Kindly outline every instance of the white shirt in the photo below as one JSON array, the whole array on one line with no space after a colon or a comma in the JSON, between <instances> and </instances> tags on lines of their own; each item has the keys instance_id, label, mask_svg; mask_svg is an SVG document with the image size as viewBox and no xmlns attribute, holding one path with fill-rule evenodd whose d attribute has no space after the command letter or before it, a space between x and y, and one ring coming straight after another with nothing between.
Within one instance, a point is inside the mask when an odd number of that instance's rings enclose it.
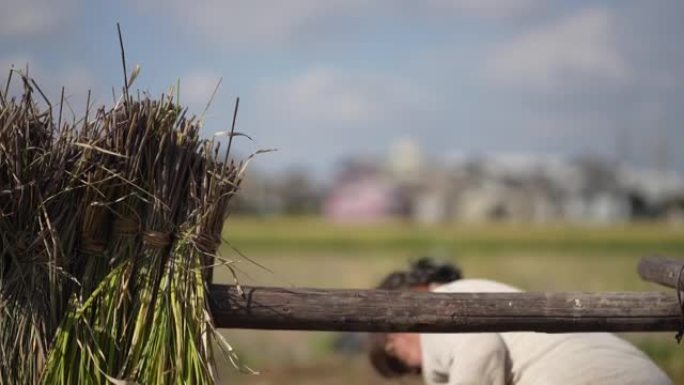
<instances>
[{"instance_id":1,"label":"white shirt","mask_svg":"<svg viewBox=\"0 0 684 385\"><path fill-rule=\"evenodd\" d=\"M646 355L629 343L610 333L589 333L551 334L528 332L498 333L421 334L424 379L427 385L621 385L671 385L671 381ZM496 282L484 280L459 280L436 288L435 292L520 292L516 288Z\"/></svg>"}]
</instances>

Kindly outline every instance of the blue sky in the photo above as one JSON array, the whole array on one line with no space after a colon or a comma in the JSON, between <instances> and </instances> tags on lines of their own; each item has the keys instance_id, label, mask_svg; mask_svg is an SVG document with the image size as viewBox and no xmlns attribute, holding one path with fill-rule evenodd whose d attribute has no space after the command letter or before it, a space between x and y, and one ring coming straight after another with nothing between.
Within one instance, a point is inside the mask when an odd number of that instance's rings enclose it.
<instances>
[{"instance_id":1,"label":"blue sky","mask_svg":"<svg viewBox=\"0 0 684 385\"><path fill-rule=\"evenodd\" d=\"M385 154L392 141L409 136L420 143L428 155L437 159L451 153L597 154L614 159L620 151L632 163L653 168L660 159L684 171L684 126L684 2L673 1L421 0L290 0L108 1L62 0L0 0L0 68L30 64L32 74L56 98L63 83L74 105L84 104L86 91L92 89L98 103L111 103L111 89L122 84L115 22L122 23L129 67L139 63L143 70L135 85L156 95L181 79L181 101L200 113L221 76L224 81L207 117L207 134L228 128L234 97L242 97L238 129L253 136L257 143L240 142L244 154L257 148L276 147L280 151L260 157L256 166L267 171L299 166L324 174L343 156Z\"/></svg>"}]
</instances>

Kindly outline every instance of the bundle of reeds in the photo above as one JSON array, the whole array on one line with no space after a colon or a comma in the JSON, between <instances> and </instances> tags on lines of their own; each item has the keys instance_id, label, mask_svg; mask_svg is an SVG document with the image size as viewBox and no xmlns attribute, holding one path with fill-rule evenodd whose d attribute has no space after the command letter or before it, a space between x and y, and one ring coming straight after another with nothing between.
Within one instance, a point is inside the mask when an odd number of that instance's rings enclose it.
<instances>
[{"instance_id":1,"label":"bundle of reeds","mask_svg":"<svg viewBox=\"0 0 684 385\"><path fill-rule=\"evenodd\" d=\"M200 138L201 120L189 116L169 95L154 99L129 96L127 85L118 104L108 109L87 110L81 120L63 121L64 98L52 105L30 77L12 70L0 98L0 384L215 384L213 346L224 347L227 354L233 353L214 328L208 304L208 268L214 261L230 199L238 189L244 164L234 162L229 158L233 131L223 152L218 141ZM12 80L23 83L23 95L11 98L8 90Z\"/></svg>"}]
</instances>

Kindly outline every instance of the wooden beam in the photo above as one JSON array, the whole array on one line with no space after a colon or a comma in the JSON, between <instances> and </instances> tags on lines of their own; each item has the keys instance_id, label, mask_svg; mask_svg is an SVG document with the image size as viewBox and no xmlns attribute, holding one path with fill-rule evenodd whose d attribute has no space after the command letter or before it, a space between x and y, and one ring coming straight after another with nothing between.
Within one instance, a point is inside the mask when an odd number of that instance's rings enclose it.
<instances>
[{"instance_id":1,"label":"wooden beam","mask_svg":"<svg viewBox=\"0 0 684 385\"><path fill-rule=\"evenodd\" d=\"M638 272L642 279L651 282L660 284L672 288L677 288L677 282L683 267L684 267L684 260L657 256L648 257L642 258L638 266Z\"/></svg>"},{"instance_id":2,"label":"wooden beam","mask_svg":"<svg viewBox=\"0 0 684 385\"><path fill-rule=\"evenodd\" d=\"M243 287L244 295L240 295L234 286L212 285L211 289L212 313L217 326L223 328L330 331L385 332L493 332L518 331L557 332L586 332L677 331L680 320L680 312L675 293L642 292L636 293L436 293L405 291L294 289L267 287Z\"/></svg>"}]
</instances>

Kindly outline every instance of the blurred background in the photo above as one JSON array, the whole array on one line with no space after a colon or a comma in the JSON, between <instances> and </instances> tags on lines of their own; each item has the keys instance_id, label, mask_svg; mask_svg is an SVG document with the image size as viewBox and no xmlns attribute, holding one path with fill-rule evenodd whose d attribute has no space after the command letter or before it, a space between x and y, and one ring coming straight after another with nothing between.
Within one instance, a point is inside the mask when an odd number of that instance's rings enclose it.
<instances>
[{"instance_id":1,"label":"blurred background","mask_svg":"<svg viewBox=\"0 0 684 385\"><path fill-rule=\"evenodd\" d=\"M235 96L242 97L237 128L254 139L237 138L236 147L242 158L261 148L279 149L254 159L225 231L224 255L231 259L243 284L353 288L371 288L388 273L425 254L461 265L466 276L495 279L533 291L592 291L661 290L638 279L635 268L640 256L655 254L684 257L684 53L684 3L675 0L635 1L455 0L350 0L168 1L0 0L0 70L27 67L50 98L57 101L64 85L68 112L76 117L84 110L89 89L94 105L111 104L124 83L115 23L122 24L129 70L138 63L143 69L133 88L155 95L172 87L193 113L201 114L220 82L220 87L204 117L207 137L229 128ZM258 376L240 374L225 363L222 374L228 384L380 384L363 357L363 335L350 334L230 330L225 333L246 364L263 373ZM646 352L679 383L684 383L684 352L671 333L625 335ZM218 281L233 282L230 271L216 270Z\"/></svg>"}]
</instances>

